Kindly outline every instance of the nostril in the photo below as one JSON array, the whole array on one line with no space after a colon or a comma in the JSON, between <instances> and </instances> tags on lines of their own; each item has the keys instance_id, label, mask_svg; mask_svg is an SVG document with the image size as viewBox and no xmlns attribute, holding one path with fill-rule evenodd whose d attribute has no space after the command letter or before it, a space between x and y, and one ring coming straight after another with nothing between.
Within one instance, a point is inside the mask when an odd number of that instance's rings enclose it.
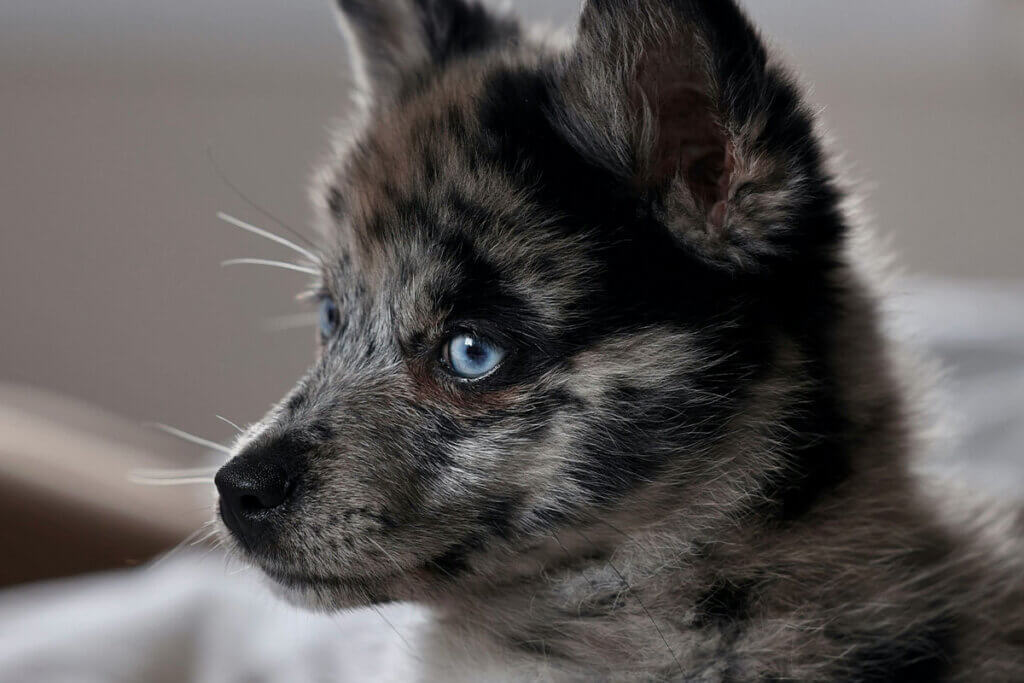
<instances>
[{"instance_id":1,"label":"nostril","mask_svg":"<svg viewBox=\"0 0 1024 683\"><path fill-rule=\"evenodd\" d=\"M256 513L275 508L282 504L289 493L289 483L285 471L279 466L267 464L262 464L249 469L242 485L236 492L238 508L242 514L251 513Z\"/></svg>"},{"instance_id":2,"label":"nostril","mask_svg":"<svg viewBox=\"0 0 1024 683\"><path fill-rule=\"evenodd\" d=\"M242 513L254 513L268 508L256 496L250 495L244 495L239 498L239 508Z\"/></svg>"}]
</instances>

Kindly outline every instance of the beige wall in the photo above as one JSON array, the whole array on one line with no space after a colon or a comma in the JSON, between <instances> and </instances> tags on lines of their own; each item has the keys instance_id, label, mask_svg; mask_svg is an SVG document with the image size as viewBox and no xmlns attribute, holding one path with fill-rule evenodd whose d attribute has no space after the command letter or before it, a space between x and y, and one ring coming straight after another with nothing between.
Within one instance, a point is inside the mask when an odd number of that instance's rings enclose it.
<instances>
[{"instance_id":1,"label":"beige wall","mask_svg":"<svg viewBox=\"0 0 1024 683\"><path fill-rule=\"evenodd\" d=\"M335 32L328 1L225 0L161 3L138 0L4 0L0 9L0 377L75 395L139 421L158 419L219 439L231 433L213 414L252 421L290 385L312 355L311 331L266 331L267 319L301 310L291 297L303 283L302 275L263 269L220 269L219 260L237 256L280 257L281 251L215 221L217 209L267 224L219 181L205 157L209 146L234 183L290 223L303 229L307 221L304 182L326 139L326 126L346 105L344 49ZM867 206L913 270L941 275L1007 277L1024 275L1024 231L1017 207L1024 191L1020 160L1024 158L1024 5L1006 0L799 0L750 0L751 9L814 87L814 98L857 176L870 181ZM575 13L576 0L516 2L526 15L565 21Z\"/></svg>"}]
</instances>

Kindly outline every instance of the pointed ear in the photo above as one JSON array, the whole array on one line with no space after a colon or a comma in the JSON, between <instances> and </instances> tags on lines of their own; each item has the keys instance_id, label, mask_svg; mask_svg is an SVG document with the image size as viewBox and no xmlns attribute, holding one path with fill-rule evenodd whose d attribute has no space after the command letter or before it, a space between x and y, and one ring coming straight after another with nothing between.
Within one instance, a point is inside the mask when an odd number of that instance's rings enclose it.
<instances>
[{"instance_id":1,"label":"pointed ear","mask_svg":"<svg viewBox=\"0 0 1024 683\"><path fill-rule=\"evenodd\" d=\"M678 237L711 261L754 268L762 258L801 248L797 225L816 199L813 190L830 187L822 173L820 154L811 119L789 78L770 63L760 38L732 0L589 0L582 13L576 47L566 61L559 88L562 105L559 123L574 146L589 159L621 176L650 206L651 213Z\"/></svg>"},{"instance_id":2,"label":"pointed ear","mask_svg":"<svg viewBox=\"0 0 1024 683\"><path fill-rule=\"evenodd\" d=\"M474 0L337 0L341 28L349 42L352 59L363 95L379 100L388 98L407 80L417 77L454 59L471 53L499 47L518 38L519 30L516 22L492 13Z\"/></svg>"}]
</instances>

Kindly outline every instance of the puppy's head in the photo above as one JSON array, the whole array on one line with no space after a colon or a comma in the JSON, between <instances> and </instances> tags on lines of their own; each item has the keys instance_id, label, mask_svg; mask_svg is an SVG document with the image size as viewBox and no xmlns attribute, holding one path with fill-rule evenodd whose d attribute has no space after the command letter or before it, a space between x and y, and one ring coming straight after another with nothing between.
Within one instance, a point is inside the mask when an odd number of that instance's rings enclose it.
<instances>
[{"instance_id":1,"label":"puppy's head","mask_svg":"<svg viewBox=\"0 0 1024 683\"><path fill-rule=\"evenodd\" d=\"M364 88L363 123L326 170L316 196L328 230L316 285L321 315L318 358L288 396L247 434L217 478L221 516L233 545L298 599L326 608L397 598L438 598L483 577L492 582L573 551L561 542L546 556L555 533L609 516L650 520L669 510L697 519L731 513L754 498L786 506L795 485L782 472L814 482L800 467L771 459L771 447L799 430L786 413L806 388L832 313L828 291L842 226L809 119L790 81L770 64L756 35L734 4L720 0L592 0L585 7L574 46L556 54L527 41L517 25L464 0L340 0L342 24L354 47ZM777 370L785 364L802 377L799 392Z\"/></svg>"}]
</instances>

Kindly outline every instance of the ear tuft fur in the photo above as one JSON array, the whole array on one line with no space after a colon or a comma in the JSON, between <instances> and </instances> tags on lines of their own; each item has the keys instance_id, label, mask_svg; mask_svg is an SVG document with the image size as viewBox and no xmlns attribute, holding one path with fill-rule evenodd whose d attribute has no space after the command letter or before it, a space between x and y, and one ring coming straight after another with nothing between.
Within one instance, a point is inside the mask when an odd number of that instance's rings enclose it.
<instances>
[{"instance_id":1,"label":"ear tuft fur","mask_svg":"<svg viewBox=\"0 0 1024 683\"><path fill-rule=\"evenodd\" d=\"M731 0L591 0L583 10L576 46L564 64L559 85L563 109L555 116L569 141L590 160L614 172L651 204L652 213L681 240L713 262L755 269L766 256L783 254L793 248L793 224L813 199L805 191L811 180L824 180L812 120L787 76L769 63L764 45L743 14Z\"/></svg>"},{"instance_id":2,"label":"ear tuft fur","mask_svg":"<svg viewBox=\"0 0 1024 683\"><path fill-rule=\"evenodd\" d=\"M519 26L510 19L496 15L474 0L337 0L342 31L349 40L360 86L369 99L385 100L396 92L404 82L422 76L454 59L509 44L519 37Z\"/></svg>"}]
</instances>

